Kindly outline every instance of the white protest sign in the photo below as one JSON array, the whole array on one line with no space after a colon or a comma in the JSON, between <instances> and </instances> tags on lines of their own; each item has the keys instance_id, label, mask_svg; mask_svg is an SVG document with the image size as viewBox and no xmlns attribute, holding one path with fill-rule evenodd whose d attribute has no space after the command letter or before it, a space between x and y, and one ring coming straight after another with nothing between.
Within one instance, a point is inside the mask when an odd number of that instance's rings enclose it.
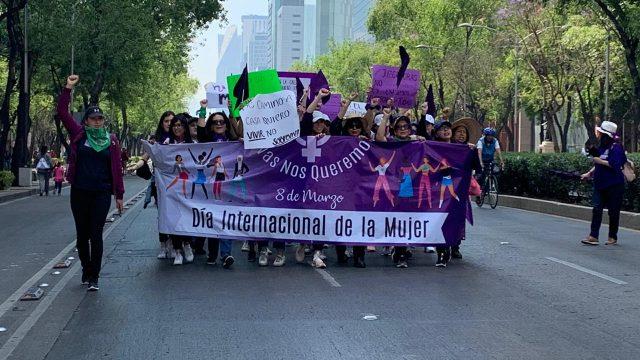
<instances>
[{"instance_id":1,"label":"white protest sign","mask_svg":"<svg viewBox=\"0 0 640 360\"><path fill-rule=\"evenodd\" d=\"M284 90L269 94L262 94L258 95L240 111L240 113L244 126L244 145L245 149L261 149L277 147L288 143L299 137L300 133L300 124L296 106L297 102L295 93L289 90Z\"/></svg>"},{"instance_id":2,"label":"white protest sign","mask_svg":"<svg viewBox=\"0 0 640 360\"><path fill-rule=\"evenodd\" d=\"M355 113L359 115L359 116L363 116L365 115L367 111L365 107L366 107L366 103L364 102L351 102L347 110L347 113Z\"/></svg>"},{"instance_id":3,"label":"white protest sign","mask_svg":"<svg viewBox=\"0 0 640 360\"><path fill-rule=\"evenodd\" d=\"M226 84L218 83L209 83L205 85L207 104L207 108L228 108L227 100L228 102L228 90Z\"/></svg>"}]
</instances>

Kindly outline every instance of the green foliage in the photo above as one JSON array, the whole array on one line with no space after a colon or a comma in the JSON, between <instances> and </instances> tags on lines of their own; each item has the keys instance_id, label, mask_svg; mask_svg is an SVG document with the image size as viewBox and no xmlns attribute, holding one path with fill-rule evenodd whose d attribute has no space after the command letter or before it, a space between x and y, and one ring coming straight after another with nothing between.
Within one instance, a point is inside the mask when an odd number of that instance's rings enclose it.
<instances>
[{"instance_id":1,"label":"green foliage","mask_svg":"<svg viewBox=\"0 0 640 360\"><path fill-rule=\"evenodd\" d=\"M15 178L14 174L10 171L0 171L0 190L4 190L10 188L10 187L15 179Z\"/></svg>"},{"instance_id":2,"label":"green foliage","mask_svg":"<svg viewBox=\"0 0 640 360\"><path fill-rule=\"evenodd\" d=\"M577 190L582 193L590 193L592 184L573 180L562 179L550 172L554 170L558 171L577 172L581 174L586 172L592 167L592 163L584 156L580 154L562 153L554 154L518 153L505 153L505 168L499 178L500 192L507 194L566 202L574 202L569 193L573 190ZM640 181L637 180L627 186L622 210L640 212ZM640 164L640 154L636 153L626 155L636 164ZM584 199L583 205L588 205L590 199ZM640 177L640 168L636 167L636 173Z\"/></svg>"}]
</instances>

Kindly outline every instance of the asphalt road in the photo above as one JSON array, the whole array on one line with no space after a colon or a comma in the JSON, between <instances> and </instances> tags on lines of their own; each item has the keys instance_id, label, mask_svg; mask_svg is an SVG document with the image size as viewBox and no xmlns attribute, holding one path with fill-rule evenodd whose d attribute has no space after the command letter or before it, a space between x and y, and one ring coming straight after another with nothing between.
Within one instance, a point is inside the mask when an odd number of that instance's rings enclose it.
<instances>
[{"instance_id":1,"label":"asphalt road","mask_svg":"<svg viewBox=\"0 0 640 360\"><path fill-rule=\"evenodd\" d=\"M14 303L4 312L0 304L0 326L8 329L0 334L0 359L180 359L627 359L640 359L640 278L638 232L621 230L619 246L586 247L578 243L588 230L588 223L500 207L496 209L473 209L477 225L469 229L462 250L465 259L452 262L446 269L434 268L435 255L418 251L407 269L395 269L388 257L367 253L367 269L336 265L334 249L327 249L328 267L325 272L294 263L292 246L288 248L287 266L259 268L256 263L248 263L237 242L234 252L238 260L231 271L205 265L205 258L197 258L195 263L178 267L157 259L156 208L143 209L139 200L113 226L105 242L105 260L99 293L89 293L81 286L78 265L53 276L49 270L36 283L48 282L47 295L39 301ZM74 233L66 199L30 199L0 207L0 303L5 300L73 240ZM144 187L144 183L130 178L127 184L128 195Z\"/></svg>"}]
</instances>

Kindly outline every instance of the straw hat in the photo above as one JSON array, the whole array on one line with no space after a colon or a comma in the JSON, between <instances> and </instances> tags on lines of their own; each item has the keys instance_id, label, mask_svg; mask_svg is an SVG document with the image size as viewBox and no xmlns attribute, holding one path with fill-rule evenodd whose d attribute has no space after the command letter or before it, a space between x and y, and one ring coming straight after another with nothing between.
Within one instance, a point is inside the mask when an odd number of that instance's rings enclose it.
<instances>
[{"instance_id":1,"label":"straw hat","mask_svg":"<svg viewBox=\"0 0 640 360\"><path fill-rule=\"evenodd\" d=\"M465 118L461 118L453 122L452 127L452 134L455 134L456 129L462 126L466 128L468 133L468 143L475 143L479 140L482 135L482 128L480 124L472 118L466 117Z\"/></svg>"}]
</instances>

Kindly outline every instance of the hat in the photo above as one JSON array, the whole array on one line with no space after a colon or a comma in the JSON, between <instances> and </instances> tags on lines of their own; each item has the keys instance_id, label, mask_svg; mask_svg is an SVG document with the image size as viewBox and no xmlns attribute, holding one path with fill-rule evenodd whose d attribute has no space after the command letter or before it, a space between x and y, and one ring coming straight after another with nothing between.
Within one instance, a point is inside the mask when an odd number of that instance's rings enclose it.
<instances>
[{"instance_id":1,"label":"hat","mask_svg":"<svg viewBox=\"0 0 640 360\"><path fill-rule=\"evenodd\" d=\"M435 124L435 120L432 115L428 114L423 115L425 116L425 121L429 124L433 125Z\"/></svg>"},{"instance_id":2,"label":"hat","mask_svg":"<svg viewBox=\"0 0 640 360\"><path fill-rule=\"evenodd\" d=\"M452 126L451 122L450 122L447 120L439 120L435 123L434 127L437 132L442 126L447 126L451 128Z\"/></svg>"},{"instance_id":3,"label":"hat","mask_svg":"<svg viewBox=\"0 0 640 360\"><path fill-rule=\"evenodd\" d=\"M104 117L103 111L97 106L92 106L88 108L87 108L85 112L84 117L85 120L89 118L90 117L100 116Z\"/></svg>"},{"instance_id":4,"label":"hat","mask_svg":"<svg viewBox=\"0 0 640 360\"><path fill-rule=\"evenodd\" d=\"M474 118L464 117L466 118L461 118L453 122L452 127L452 132L455 133L457 127L463 126L467 129L468 137L468 142L475 143L479 140L482 135L482 129L480 124Z\"/></svg>"},{"instance_id":5,"label":"hat","mask_svg":"<svg viewBox=\"0 0 640 360\"><path fill-rule=\"evenodd\" d=\"M313 119L312 122L314 123L320 120L324 120L325 121L330 122L330 121L329 117L325 114L319 111L314 111L312 115L313 115Z\"/></svg>"},{"instance_id":6,"label":"hat","mask_svg":"<svg viewBox=\"0 0 640 360\"><path fill-rule=\"evenodd\" d=\"M614 123L610 121L603 121L599 127L596 127L596 131L607 135L613 139L614 135L617 131L617 124Z\"/></svg>"}]
</instances>

